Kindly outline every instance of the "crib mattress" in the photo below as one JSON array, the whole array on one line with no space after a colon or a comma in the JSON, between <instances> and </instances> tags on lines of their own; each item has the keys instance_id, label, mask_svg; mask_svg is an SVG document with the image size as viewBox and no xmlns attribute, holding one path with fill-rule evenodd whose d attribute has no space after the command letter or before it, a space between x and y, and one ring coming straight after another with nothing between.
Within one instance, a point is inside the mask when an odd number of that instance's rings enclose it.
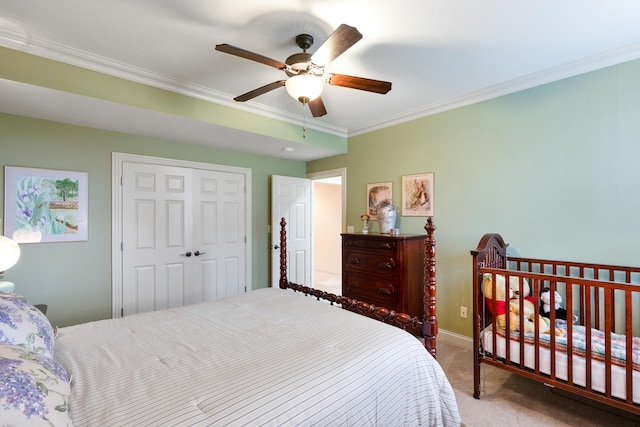
<instances>
[{"instance_id":1,"label":"crib mattress","mask_svg":"<svg viewBox=\"0 0 640 427\"><path fill-rule=\"evenodd\" d=\"M626 383L626 368L611 364L611 389L612 396L625 400L627 396ZM591 389L601 393L605 393L605 377L606 367L604 362L597 360L591 360ZM573 384L586 387L586 381L588 361L583 355L572 354ZM568 358L566 352L555 351L555 372L556 378L567 381L568 377ZM539 345L539 368L542 373L550 375L552 354L551 349ZM524 363L527 368L535 369L536 350L534 345L530 343L524 343ZM481 337L483 350L487 353L493 354L493 327L491 325L484 329ZM506 338L500 334L496 334L496 348L495 353L498 358L506 359ZM633 370L633 402L640 405L640 372ZM519 340L510 339L510 354L512 362L520 363L520 344Z\"/></svg>"}]
</instances>

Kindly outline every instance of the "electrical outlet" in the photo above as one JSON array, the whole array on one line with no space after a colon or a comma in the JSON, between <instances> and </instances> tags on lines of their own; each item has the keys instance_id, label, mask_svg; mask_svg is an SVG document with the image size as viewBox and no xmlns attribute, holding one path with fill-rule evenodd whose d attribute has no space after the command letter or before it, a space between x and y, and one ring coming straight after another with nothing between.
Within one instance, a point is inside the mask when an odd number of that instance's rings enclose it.
<instances>
[{"instance_id":1,"label":"electrical outlet","mask_svg":"<svg viewBox=\"0 0 640 427\"><path fill-rule=\"evenodd\" d=\"M467 318L467 307L461 306L460 309L460 317L463 318Z\"/></svg>"},{"instance_id":2,"label":"electrical outlet","mask_svg":"<svg viewBox=\"0 0 640 427\"><path fill-rule=\"evenodd\" d=\"M348 226L347 227L347 233L354 233L354 226L350 225Z\"/></svg>"}]
</instances>

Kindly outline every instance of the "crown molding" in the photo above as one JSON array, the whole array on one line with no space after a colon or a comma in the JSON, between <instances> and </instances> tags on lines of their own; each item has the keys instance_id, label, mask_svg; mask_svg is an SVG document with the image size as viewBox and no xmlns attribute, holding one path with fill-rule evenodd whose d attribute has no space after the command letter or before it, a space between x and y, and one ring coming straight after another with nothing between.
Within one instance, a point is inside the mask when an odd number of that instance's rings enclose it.
<instances>
[{"instance_id":1,"label":"crown molding","mask_svg":"<svg viewBox=\"0 0 640 427\"><path fill-rule=\"evenodd\" d=\"M378 130L391 126L404 123L429 116L521 91L611 66L635 60L640 58L640 42L625 47L605 52L545 70L531 74L457 97L448 99L396 115L364 127L350 130L348 136L351 137Z\"/></svg>"},{"instance_id":2,"label":"crown molding","mask_svg":"<svg viewBox=\"0 0 640 427\"><path fill-rule=\"evenodd\" d=\"M26 37L21 33L5 28L0 28L0 45L10 48L105 74L177 93L198 99L293 124L303 125L301 117L284 111L253 102L237 103L229 95L190 83L172 79L158 73L71 48L63 45L33 37ZM534 73L457 97L447 99L385 118L362 127L350 129L326 125L317 122L305 123L307 128L346 138L356 136L473 104L607 67L640 58L640 42L625 47L605 52L542 71Z\"/></svg>"},{"instance_id":3,"label":"crown molding","mask_svg":"<svg viewBox=\"0 0 640 427\"><path fill-rule=\"evenodd\" d=\"M303 122L301 116L253 102L237 103L230 95L194 84L170 78L165 75L79 50L57 43L32 37L26 39L21 33L5 28L0 28L0 45L9 48L115 77L173 92L182 95L255 114L292 124L301 126ZM309 129L323 132L345 138L347 137L347 129L314 122L306 122L305 126Z\"/></svg>"}]
</instances>

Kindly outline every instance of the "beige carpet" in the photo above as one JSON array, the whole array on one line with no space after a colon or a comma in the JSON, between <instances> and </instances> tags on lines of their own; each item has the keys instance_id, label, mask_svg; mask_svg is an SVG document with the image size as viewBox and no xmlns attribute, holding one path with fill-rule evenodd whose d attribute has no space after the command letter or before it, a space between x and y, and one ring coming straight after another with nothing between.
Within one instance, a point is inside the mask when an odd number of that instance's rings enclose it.
<instances>
[{"instance_id":1,"label":"beige carpet","mask_svg":"<svg viewBox=\"0 0 640 427\"><path fill-rule=\"evenodd\" d=\"M437 359L445 371L454 390L457 400L463 426L524 426L609 426L613 427L632 426L640 426L640 416L603 405L597 402L546 386L541 383L486 365L481 365L483 392L479 400L473 398L473 356L472 344L466 345L442 335L438 338Z\"/></svg>"}]
</instances>

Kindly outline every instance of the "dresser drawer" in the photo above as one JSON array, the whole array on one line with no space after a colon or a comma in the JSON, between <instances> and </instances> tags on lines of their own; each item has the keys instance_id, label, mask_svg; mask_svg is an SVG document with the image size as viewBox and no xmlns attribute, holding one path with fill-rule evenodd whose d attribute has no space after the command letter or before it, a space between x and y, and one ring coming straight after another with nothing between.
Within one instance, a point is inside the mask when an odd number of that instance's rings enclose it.
<instances>
[{"instance_id":1,"label":"dresser drawer","mask_svg":"<svg viewBox=\"0 0 640 427\"><path fill-rule=\"evenodd\" d=\"M343 239L343 247L346 249L352 248L371 249L385 251L391 251L395 252L398 247L397 242L392 240L386 239L379 239L351 237L348 237Z\"/></svg>"},{"instance_id":2,"label":"dresser drawer","mask_svg":"<svg viewBox=\"0 0 640 427\"><path fill-rule=\"evenodd\" d=\"M421 318L423 317L424 295L423 288L425 249L424 248L425 236L408 234L396 236L378 234L342 233L342 295L346 297Z\"/></svg>"},{"instance_id":3,"label":"dresser drawer","mask_svg":"<svg viewBox=\"0 0 640 427\"><path fill-rule=\"evenodd\" d=\"M379 275L389 276L397 274L397 262L393 254L388 255L384 253L369 253L357 251L351 251L347 250L344 254L344 267L346 271L363 272Z\"/></svg>"},{"instance_id":4,"label":"dresser drawer","mask_svg":"<svg viewBox=\"0 0 640 427\"><path fill-rule=\"evenodd\" d=\"M397 286L394 282L374 279L356 274L348 274L343 279L343 295L352 298L378 306L382 306L391 309L397 309L398 303L398 295Z\"/></svg>"}]
</instances>

